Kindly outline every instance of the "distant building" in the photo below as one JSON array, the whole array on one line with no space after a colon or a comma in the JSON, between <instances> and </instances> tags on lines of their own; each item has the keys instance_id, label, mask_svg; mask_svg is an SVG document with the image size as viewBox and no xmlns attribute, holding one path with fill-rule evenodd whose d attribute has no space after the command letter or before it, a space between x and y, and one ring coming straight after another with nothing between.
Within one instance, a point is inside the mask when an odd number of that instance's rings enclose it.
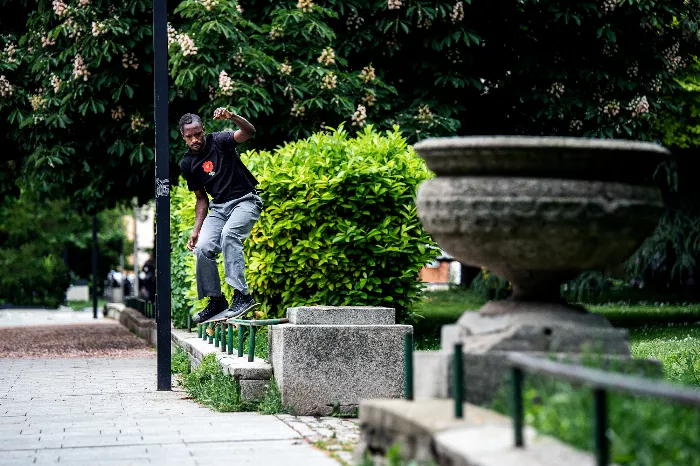
<instances>
[{"instance_id":1,"label":"distant building","mask_svg":"<svg viewBox=\"0 0 700 466\"><path fill-rule=\"evenodd\" d=\"M420 270L419 274L420 280L427 285L428 290L435 290L448 289L450 286L459 285L461 281L461 264L443 250L440 254L433 262L428 264Z\"/></svg>"}]
</instances>

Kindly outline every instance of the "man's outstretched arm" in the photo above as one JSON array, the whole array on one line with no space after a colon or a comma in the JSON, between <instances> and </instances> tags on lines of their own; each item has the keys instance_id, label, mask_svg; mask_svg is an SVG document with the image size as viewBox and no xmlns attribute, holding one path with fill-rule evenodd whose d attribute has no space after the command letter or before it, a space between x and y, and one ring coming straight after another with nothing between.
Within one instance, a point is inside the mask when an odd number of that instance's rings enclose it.
<instances>
[{"instance_id":1,"label":"man's outstretched arm","mask_svg":"<svg viewBox=\"0 0 700 466\"><path fill-rule=\"evenodd\" d=\"M194 229L187 243L187 247L191 252L194 248L196 246L201 228L208 211L209 199L204 189L195 190L196 199L195 212L196 215Z\"/></svg>"},{"instance_id":2,"label":"man's outstretched arm","mask_svg":"<svg viewBox=\"0 0 700 466\"><path fill-rule=\"evenodd\" d=\"M242 143L248 140L255 134L256 130L254 126L244 118L231 112L224 108L217 108L214 113L214 120L220 120L227 119L236 124L240 128L234 134L234 138L237 143Z\"/></svg>"}]
</instances>

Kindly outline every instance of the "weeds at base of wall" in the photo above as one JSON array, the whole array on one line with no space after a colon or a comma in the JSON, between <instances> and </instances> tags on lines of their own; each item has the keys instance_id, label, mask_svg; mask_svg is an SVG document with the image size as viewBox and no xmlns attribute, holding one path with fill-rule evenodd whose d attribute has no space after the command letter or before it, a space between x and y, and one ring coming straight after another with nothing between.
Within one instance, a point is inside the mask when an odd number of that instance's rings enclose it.
<instances>
[{"instance_id":1,"label":"weeds at base of wall","mask_svg":"<svg viewBox=\"0 0 700 466\"><path fill-rule=\"evenodd\" d=\"M246 401L242 399L240 383L225 372L213 353L205 356L199 366L192 371L188 355L182 348L178 348L172 358L171 371L179 376L178 383L185 389L189 396L206 406L216 411L227 412L256 411L262 414L276 414L284 412L281 399L281 394L273 378L271 379L267 390L260 401Z\"/></svg>"}]
</instances>

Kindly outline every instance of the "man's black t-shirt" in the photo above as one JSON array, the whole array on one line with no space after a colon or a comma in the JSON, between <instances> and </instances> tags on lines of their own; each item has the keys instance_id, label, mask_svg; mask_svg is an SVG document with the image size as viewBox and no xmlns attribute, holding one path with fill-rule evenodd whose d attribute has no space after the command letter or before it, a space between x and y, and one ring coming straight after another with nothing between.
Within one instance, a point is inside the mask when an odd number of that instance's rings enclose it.
<instances>
[{"instance_id":1,"label":"man's black t-shirt","mask_svg":"<svg viewBox=\"0 0 700 466\"><path fill-rule=\"evenodd\" d=\"M227 131L212 133L206 136L206 147L202 152L196 154L188 150L180 162L180 166L186 179L189 191L195 191L204 188L214 203L222 203L238 198L255 191L254 186L257 182L252 177L241 161L236 149L237 143L233 136L233 132Z\"/></svg>"}]
</instances>

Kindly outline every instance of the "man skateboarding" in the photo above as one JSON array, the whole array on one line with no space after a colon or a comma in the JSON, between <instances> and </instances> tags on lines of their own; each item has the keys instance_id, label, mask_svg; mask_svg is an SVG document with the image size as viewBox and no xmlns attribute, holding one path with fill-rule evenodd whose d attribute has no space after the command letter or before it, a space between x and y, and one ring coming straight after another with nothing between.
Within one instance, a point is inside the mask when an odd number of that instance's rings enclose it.
<instances>
[{"instance_id":1,"label":"man skateboarding","mask_svg":"<svg viewBox=\"0 0 700 466\"><path fill-rule=\"evenodd\" d=\"M189 149L179 164L189 188L196 196L195 225L186 247L196 255L196 280L199 299L210 298L207 307L193 317L194 322L200 323L211 319L225 317L229 318L243 315L258 305L249 293L245 277L245 264L243 243L261 214L263 203L255 188L258 182L241 161L235 146L250 139L255 133L255 127L241 116L233 114L224 108L217 108L214 113L214 120L230 120L238 126L238 131L206 133L201 118L194 114L184 114L179 121L180 132ZM223 250L225 280L235 291L230 307L222 292L216 257Z\"/></svg>"}]
</instances>

